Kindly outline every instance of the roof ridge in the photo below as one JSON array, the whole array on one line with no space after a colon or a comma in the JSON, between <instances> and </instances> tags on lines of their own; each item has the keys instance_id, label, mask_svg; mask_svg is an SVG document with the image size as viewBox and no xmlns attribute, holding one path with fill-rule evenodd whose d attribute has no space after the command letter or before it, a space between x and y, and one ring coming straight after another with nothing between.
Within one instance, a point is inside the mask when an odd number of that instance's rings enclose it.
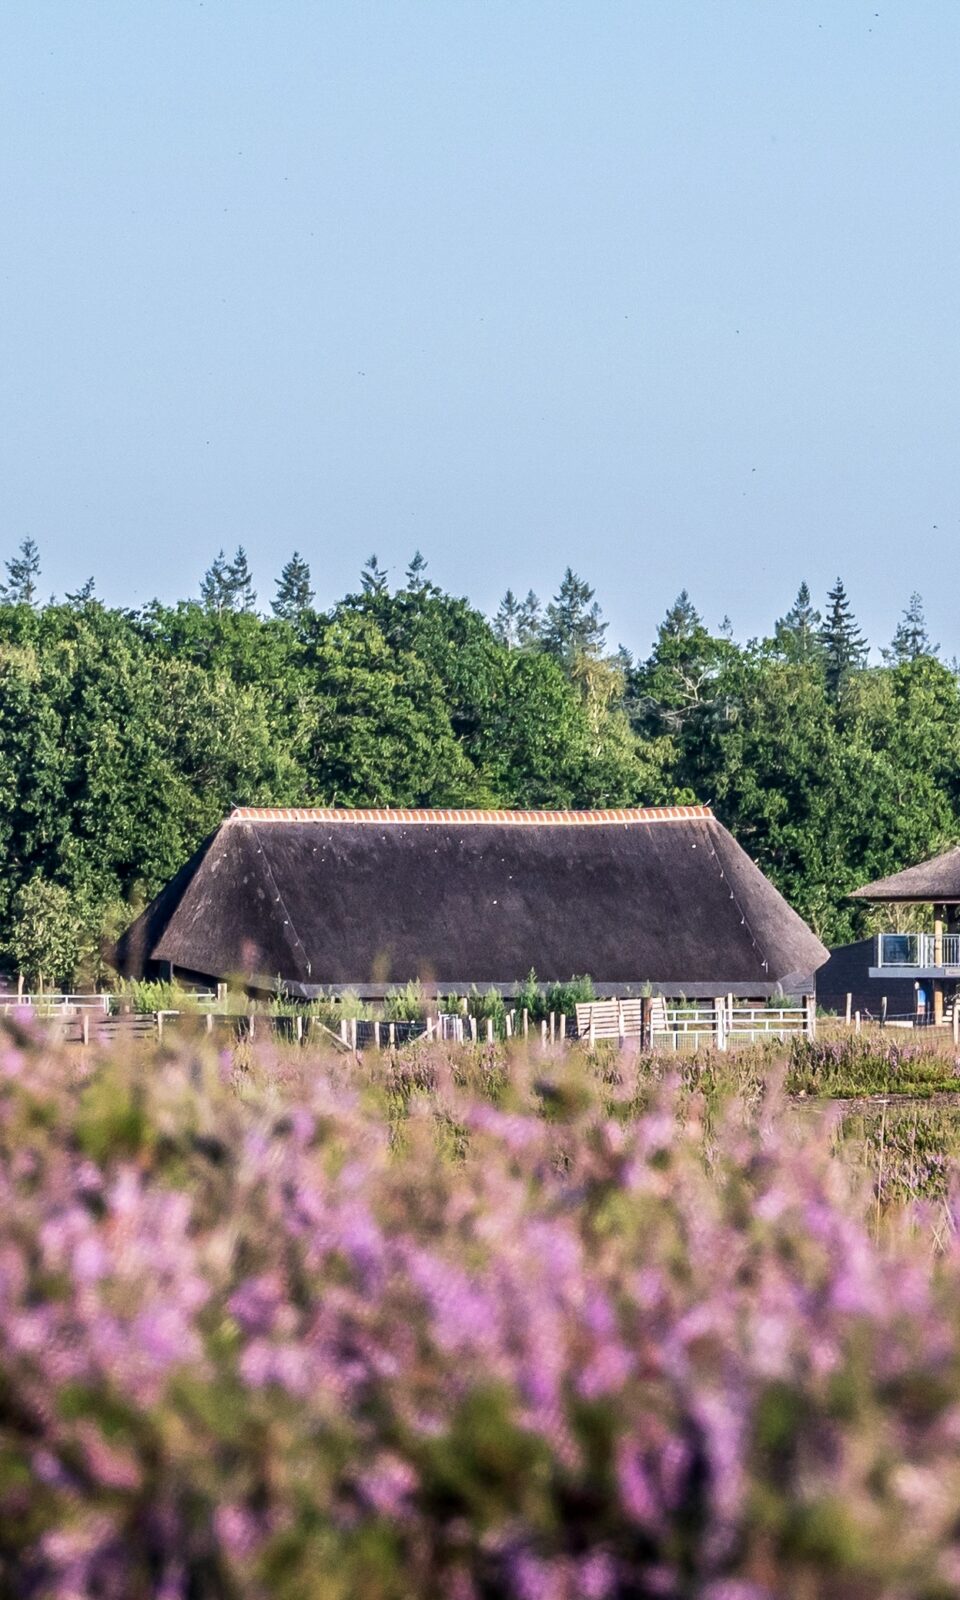
<instances>
[{"instance_id":1,"label":"roof ridge","mask_svg":"<svg viewBox=\"0 0 960 1600\"><path fill-rule=\"evenodd\" d=\"M311 821L365 824L490 824L572 826L645 823L713 818L711 807L699 805L677 805L656 807L621 807L580 810L501 808L421 808L387 807L352 808L334 807L235 807L225 821L250 821L289 822Z\"/></svg>"}]
</instances>

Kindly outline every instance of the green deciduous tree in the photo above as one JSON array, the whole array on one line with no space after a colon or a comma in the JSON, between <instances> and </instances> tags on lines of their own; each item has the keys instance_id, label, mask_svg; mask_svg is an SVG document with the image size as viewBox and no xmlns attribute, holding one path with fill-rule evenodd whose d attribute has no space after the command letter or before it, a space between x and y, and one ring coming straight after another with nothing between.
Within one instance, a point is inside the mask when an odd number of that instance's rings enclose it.
<instances>
[{"instance_id":1,"label":"green deciduous tree","mask_svg":"<svg viewBox=\"0 0 960 1600\"><path fill-rule=\"evenodd\" d=\"M17 971L25 977L29 985L42 991L45 985L69 984L79 956L80 945L77 909L69 891L62 885L35 874L26 881L13 898L7 944L9 955Z\"/></svg>"}]
</instances>

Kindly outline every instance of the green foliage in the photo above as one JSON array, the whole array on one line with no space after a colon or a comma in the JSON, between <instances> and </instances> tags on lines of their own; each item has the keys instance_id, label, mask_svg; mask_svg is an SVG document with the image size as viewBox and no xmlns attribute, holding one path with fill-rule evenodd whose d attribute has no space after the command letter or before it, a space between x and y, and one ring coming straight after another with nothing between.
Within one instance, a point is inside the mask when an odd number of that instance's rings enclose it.
<instances>
[{"instance_id":1,"label":"green foliage","mask_svg":"<svg viewBox=\"0 0 960 1600\"><path fill-rule=\"evenodd\" d=\"M814 606L805 580L800 586L793 605L783 618L775 623L774 637L776 648L785 660L794 664L804 664L823 660L824 649L821 634L822 615Z\"/></svg>"},{"instance_id":2,"label":"green foliage","mask_svg":"<svg viewBox=\"0 0 960 1600\"><path fill-rule=\"evenodd\" d=\"M175 983L141 980L120 980L117 986L115 999L113 1003L115 1009L128 1009L141 1014L152 1014L159 1011L196 1012L202 1008L197 992L186 989ZM203 1003L209 1005L209 1001Z\"/></svg>"},{"instance_id":3,"label":"green foliage","mask_svg":"<svg viewBox=\"0 0 960 1600\"><path fill-rule=\"evenodd\" d=\"M304 612L312 607L314 596L309 565L295 550L289 561L285 564L276 585L276 596L270 607L276 616L292 623L298 622Z\"/></svg>"},{"instance_id":4,"label":"green foliage","mask_svg":"<svg viewBox=\"0 0 960 1600\"><path fill-rule=\"evenodd\" d=\"M383 1016L386 1021L420 1021L426 1012L426 1001L419 979L408 983L403 987L390 990L384 999L383 1008Z\"/></svg>"},{"instance_id":5,"label":"green foliage","mask_svg":"<svg viewBox=\"0 0 960 1600\"><path fill-rule=\"evenodd\" d=\"M553 1013L574 1017L577 1004L588 1003L597 998L590 976L575 977L567 982L551 984L545 988L539 984L533 969L518 986L515 1003L518 1012L527 1011L532 1022L539 1022Z\"/></svg>"},{"instance_id":6,"label":"green foliage","mask_svg":"<svg viewBox=\"0 0 960 1600\"><path fill-rule=\"evenodd\" d=\"M886 663L893 665L914 661L925 655L937 656L939 645L932 644L926 626L921 595L915 591L911 594L909 603L897 625L890 647L882 652Z\"/></svg>"},{"instance_id":7,"label":"green foliage","mask_svg":"<svg viewBox=\"0 0 960 1600\"><path fill-rule=\"evenodd\" d=\"M38 548L34 540L28 536L20 545L18 554L6 562L8 577L7 583L0 586L0 602L11 605L23 604L32 606L35 602L40 571L40 560Z\"/></svg>"},{"instance_id":8,"label":"green foliage","mask_svg":"<svg viewBox=\"0 0 960 1600\"><path fill-rule=\"evenodd\" d=\"M508 593L492 625L465 599L444 593L426 578L423 558L415 555L397 592L374 557L365 568L361 589L324 614L313 610L308 564L297 553L285 566L269 619L255 613L247 556L239 549L231 562L220 553L204 581L203 599L131 612L106 607L86 585L61 604L39 605L21 584L0 609L0 943L10 952L14 896L34 876L64 888L74 908L77 970L93 982L102 972L100 945L165 884L234 804L371 804L565 807L705 800L826 941L855 937L870 914L844 899L851 887L943 849L960 836L960 692L956 673L932 653L917 596L911 602L885 666L863 670L862 643L841 584L832 591L824 625L805 584L768 641L739 646L725 629L710 631L685 590L667 612L647 659L603 651L603 623L589 585L568 570L544 620L536 595Z\"/></svg>"},{"instance_id":9,"label":"green foliage","mask_svg":"<svg viewBox=\"0 0 960 1600\"><path fill-rule=\"evenodd\" d=\"M548 606L541 636L542 648L570 670L582 656L597 657L601 654L607 624L601 620L600 607L589 584L567 567L557 595Z\"/></svg>"},{"instance_id":10,"label":"green foliage","mask_svg":"<svg viewBox=\"0 0 960 1600\"><path fill-rule=\"evenodd\" d=\"M201 582L200 596L203 607L217 615L232 611L253 611L256 599L247 557L243 547L239 545L232 562L227 562L222 548Z\"/></svg>"},{"instance_id":11,"label":"green foliage","mask_svg":"<svg viewBox=\"0 0 960 1600\"><path fill-rule=\"evenodd\" d=\"M857 625L842 581L838 576L835 586L828 594L828 608L820 636L823 648L827 687L835 696L844 685L850 673L865 667L868 654L868 645Z\"/></svg>"},{"instance_id":12,"label":"green foliage","mask_svg":"<svg viewBox=\"0 0 960 1600\"><path fill-rule=\"evenodd\" d=\"M31 988L69 983L79 955L77 910L69 892L63 885L48 880L37 874L27 880L13 897L8 949L15 968L26 977Z\"/></svg>"}]
</instances>

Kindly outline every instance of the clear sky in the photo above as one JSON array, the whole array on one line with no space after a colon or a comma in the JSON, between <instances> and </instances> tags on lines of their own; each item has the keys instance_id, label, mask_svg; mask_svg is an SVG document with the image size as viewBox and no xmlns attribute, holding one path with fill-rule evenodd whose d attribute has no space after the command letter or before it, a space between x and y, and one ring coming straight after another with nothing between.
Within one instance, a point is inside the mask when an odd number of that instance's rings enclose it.
<instances>
[{"instance_id":1,"label":"clear sky","mask_svg":"<svg viewBox=\"0 0 960 1600\"><path fill-rule=\"evenodd\" d=\"M685 585L711 624L728 612L739 637L767 630L806 576L818 598L840 571L862 625L883 644L914 587L947 654L960 653L957 291L960 284L960 4L949 0L239 0L8 0L0 56L0 557L30 533L42 547L45 589L63 592L94 572L103 598L127 605L192 593L219 545L248 547L263 605L294 546L310 559L321 604L345 592L372 550L396 577L419 545L437 582L492 610L506 587L552 592L568 562L595 584L616 641L645 652L663 610Z\"/></svg>"}]
</instances>

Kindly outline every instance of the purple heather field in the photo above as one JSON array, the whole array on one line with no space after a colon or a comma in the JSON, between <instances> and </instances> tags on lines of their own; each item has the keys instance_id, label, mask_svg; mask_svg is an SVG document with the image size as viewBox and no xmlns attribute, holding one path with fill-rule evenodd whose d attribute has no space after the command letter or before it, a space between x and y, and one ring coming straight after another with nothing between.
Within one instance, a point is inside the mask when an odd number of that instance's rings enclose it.
<instances>
[{"instance_id":1,"label":"purple heather field","mask_svg":"<svg viewBox=\"0 0 960 1600\"><path fill-rule=\"evenodd\" d=\"M695 1060L675 1069L637 1056L418 1046L398 1057L328 1057L268 1044L219 1052L204 1041L60 1051L14 1026L0 1044L0 1593L32 1600L389 1600L436 1595L458 1600L777 1600L781 1597L945 1597L960 1586L960 1263L949 1155L932 1158L918 1113L911 1142L889 1122L842 1138L842 1113L785 1093L782 1064L755 1055L746 1066Z\"/></svg>"}]
</instances>

